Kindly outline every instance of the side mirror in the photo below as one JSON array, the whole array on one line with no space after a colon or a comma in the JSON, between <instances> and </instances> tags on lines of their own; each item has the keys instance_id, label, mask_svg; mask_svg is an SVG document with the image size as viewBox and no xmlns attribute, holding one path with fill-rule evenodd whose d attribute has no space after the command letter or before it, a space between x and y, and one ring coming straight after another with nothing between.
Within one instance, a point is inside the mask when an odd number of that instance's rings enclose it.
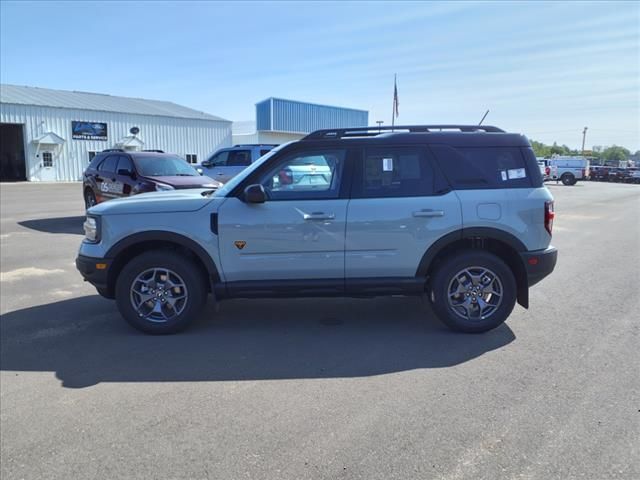
<instances>
[{"instance_id":1,"label":"side mirror","mask_svg":"<svg viewBox=\"0 0 640 480\"><path fill-rule=\"evenodd\" d=\"M134 176L134 172L131 171L126 169L118 169L117 174L117 175L131 177L133 178Z\"/></svg>"},{"instance_id":2,"label":"side mirror","mask_svg":"<svg viewBox=\"0 0 640 480\"><path fill-rule=\"evenodd\" d=\"M208 168L212 166L212 162L208 160L206 160L200 164L202 165L200 166Z\"/></svg>"},{"instance_id":3,"label":"side mirror","mask_svg":"<svg viewBox=\"0 0 640 480\"><path fill-rule=\"evenodd\" d=\"M259 184L254 184L246 187L244 191L244 201L248 203L263 203L267 200L267 196L263 186Z\"/></svg>"}]
</instances>

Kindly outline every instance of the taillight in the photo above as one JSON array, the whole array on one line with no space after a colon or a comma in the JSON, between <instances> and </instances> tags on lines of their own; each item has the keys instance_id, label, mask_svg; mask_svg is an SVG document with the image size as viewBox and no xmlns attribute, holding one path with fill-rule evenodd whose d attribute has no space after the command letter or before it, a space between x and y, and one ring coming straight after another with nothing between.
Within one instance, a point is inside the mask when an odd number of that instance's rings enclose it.
<instances>
[{"instance_id":1,"label":"taillight","mask_svg":"<svg viewBox=\"0 0 640 480\"><path fill-rule=\"evenodd\" d=\"M550 175L550 171L551 171L550 167L546 166L548 167L545 167L545 173L548 177Z\"/></svg>"},{"instance_id":2,"label":"taillight","mask_svg":"<svg viewBox=\"0 0 640 480\"><path fill-rule=\"evenodd\" d=\"M545 207L544 224L546 229L550 235L552 235L552 231L554 219L555 217L554 204L553 200L545 202Z\"/></svg>"}]
</instances>

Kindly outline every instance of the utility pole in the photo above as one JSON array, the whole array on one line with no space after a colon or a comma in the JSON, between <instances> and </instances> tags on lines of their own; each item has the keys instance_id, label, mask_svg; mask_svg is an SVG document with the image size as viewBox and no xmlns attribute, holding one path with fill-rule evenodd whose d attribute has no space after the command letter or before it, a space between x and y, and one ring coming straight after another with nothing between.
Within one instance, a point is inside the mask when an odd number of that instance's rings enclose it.
<instances>
[{"instance_id":1,"label":"utility pole","mask_svg":"<svg viewBox=\"0 0 640 480\"><path fill-rule=\"evenodd\" d=\"M586 132L587 134L588 127L585 126L583 131L582 148L582 154L584 157L585 148Z\"/></svg>"}]
</instances>

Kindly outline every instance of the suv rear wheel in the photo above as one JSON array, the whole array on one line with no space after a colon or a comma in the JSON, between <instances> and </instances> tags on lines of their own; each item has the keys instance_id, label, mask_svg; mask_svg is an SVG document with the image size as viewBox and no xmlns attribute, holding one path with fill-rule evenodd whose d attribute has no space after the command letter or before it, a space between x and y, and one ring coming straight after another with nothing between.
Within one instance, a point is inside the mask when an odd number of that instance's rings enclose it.
<instances>
[{"instance_id":1,"label":"suv rear wheel","mask_svg":"<svg viewBox=\"0 0 640 480\"><path fill-rule=\"evenodd\" d=\"M472 333L484 332L495 328L504 322L510 314L515 304L517 288L515 278L509 267L498 257L486 251L469 250L455 254L444 261L438 268L432 278L432 301L436 312L441 321L454 330Z\"/></svg>"},{"instance_id":2,"label":"suv rear wheel","mask_svg":"<svg viewBox=\"0 0 640 480\"><path fill-rule=\"evenodd\" d=\"M134 258L125 265L116 282L116 301L119 311L128 323L137 329L150 334L167 334L176 333L186 328L200 312L206 300L205 280L198 266L189 258L167 250L157 250L144 253Z\"/></svg>"}]
</instances>

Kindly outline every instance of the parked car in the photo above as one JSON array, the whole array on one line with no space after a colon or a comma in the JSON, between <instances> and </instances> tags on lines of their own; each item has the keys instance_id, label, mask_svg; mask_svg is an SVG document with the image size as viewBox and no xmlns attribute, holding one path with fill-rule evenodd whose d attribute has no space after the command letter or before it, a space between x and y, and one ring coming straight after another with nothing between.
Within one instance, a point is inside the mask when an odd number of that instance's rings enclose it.
<instances>
[{"instance_id":1,"label":"parked car","mask_svg":"<svg viewBox=\"0 0 640 480\"><path fill-rule=\"evenodd\" d=\"M589 161L581 157L556 157L549 160L550 171L551 179L560 181L565 185L569 186L574 185L580 180L587 180L589 177Z\"/></svg>"},{"instance_id":2,"label":"parked car","mask_svg":"<svg viewBox=\"0 0 640 480\"><path fill-rule=\"evenodd\" d=\"M145 192L192 188L204 188L217 189L222 184L206 176L202 176L190 165L183 159L175 155L161 152L130 152L112 149L97 154L83 174L83 195L87 209L97 204L111 199L129 196Z\"/></svg>"},{"instance_id":3,"label":"parked car","mask_svg":"<svg viewBox=\"0 0 640 480\"><path fill-rule=\"evenodd\" d=\"M608 171L608 181L617 183L621 181L623 176L623 169L618 167L610 167Z\"/></svg>"},{"instance_id":4,"label":"parked car","mask_svg":"<svg viewBox=\"0 0 640 480\"><path fill-rule=\"evenodd\" d=\"M628 183L633 183L637 184L640 183L640 168L629 168L628 170L628 174L624 180Z\"/></svg>"},{"instance_id":5,"label":"parked car","mask_svg":"<svg viewBox=\"0 0 640 480\"><path fill-rule=\"evenodd\" d=\"M216 179L218 181L225 183L261 157L277 146L272 144L245 144L227 148L223 148L218 150L206 160L202 162L200 166L202 173Z\"/></svg>"},{"instance_id":6,"label":"parked car","mask_svg":"<svg viewBox=\"0 0 640 480\"><path fill-rule=\"evenodd\" d=\"M516 301L528 309L530 288L554 270L558 251L550 245L554 215L554 201L544 183L527 137L487 126L436 126L370 127L316 131L301 140L275 148L216 191L196 190L144 194L124 201L116 200L88 209L84 237L76 262L79 272L105 297L114 298L121 314L133 327L152 334L174 333L187 327L201 310L209 294L213 299L268 297L423 295L431 301L439 318L452 329L467 332L483 332L499 326L510 315Z\"/></svg>"},{"instance_id":7,"label":"parked car","mask_svg":"<svg viewBox=\"0 0 640 480\"><path fill-rule=\"evenodd\" d=\"M537 162L538 165L544 182L551 179L551 170L549 166L547 165L547 161L538 159Z\"/></svg>"}]
</instances>

